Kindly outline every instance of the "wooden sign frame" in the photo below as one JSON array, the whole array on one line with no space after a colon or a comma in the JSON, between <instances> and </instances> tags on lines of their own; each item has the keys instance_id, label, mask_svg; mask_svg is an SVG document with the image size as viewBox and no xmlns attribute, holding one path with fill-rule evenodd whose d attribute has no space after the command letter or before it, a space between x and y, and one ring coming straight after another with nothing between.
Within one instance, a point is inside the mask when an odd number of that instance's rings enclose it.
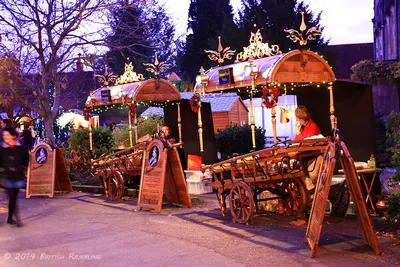
<instances>
[{"instance_id":1,"label":"wooden sign frame","mask_svg":"<svg viewBox=\"0 0 400 267\"><path fill-rule=\"evenodd\" d=\"M325 210L328 198L334 170L336 162L335 154L335 146L333 143L329 142L323 156L323 160L319 171L317 183L315 188L314 199L313 201L306 233L306 240L311 249L311 256L313 257L316 255L325 214Z\"/></svg>"},{"instance_id":2,"label":"wooden sign frame","mask_svg":"<svg viewBox=\"0 0 400 267\"><path fill-rule=\"evenodd\" d=\"M153 209L157 212L161 212L164 188L166 167L167 161L167 149L165 149L163 144L159 139L155 139L149 143L145 150L142 165L140 188L139 193L138 202L137 206L139 210L143 208ZM149 161L153 158L150 156L155 150L158 150L157 162Z\"/></svg>"},{"instance_id":3,"label":"wooden sign frame","mask_svg":"<svg viewBox=\"0 0 400 267\"><path fill-rule=\"evenodd\" d=\"M73 192L72 185L70 178L69 173L66 167L63 153L63 149L58 148L56 150L55 148L56 158L56 163L55 182L54 189L55 191L68 192Z\"/></svg>"},{"instance_id":4,"label":"wooden sign frame","mask_svg":"<svg viewBox=\"0 0 400 267\"><path fill-rule=\"evenodd\" d=\"M168 149L168 156L166 176L164 190L167 202L177 204L181 204L189 208L193 207L192 205L186 182L185 176L183 170L177 149L177 148L173 147Z\"/></svg>"},{"instance_id":5,"label":"wooden sign frame","mask_svg":"<svg viewBox=\"0 0 400 267\"><path fill-rule=\"evenodd\" d=\"M324 158L319 173L309 220L306 233L306 240L311 250L311 256L314 257L316 255L319 243L325 211L334 169L336 161L336 148L340 148L340 161L345 174L345 177L355 205L357 212L358 219L361 225L366 242L370 245L377 255L381 254L380 246L373 227L372 222L367 209L361 189L360 184L353 160L344 142L336 143L334 144L330 142L324 154Z\"/></svg>"},{"instance_id":6,"label":"wooden sign frame","mask_svg":"<svg viewBox=\"0 0 400 267\"><path fill-rule=\"evenodd\" d=\"M33 196L47 196L53 198L54 196L55 173L56 171L56 150L49 145L44 143L37 146L34 150L30 152L30 158L28 167L27 178L27 183L26 198L29 198ZM49 188L45 193L40 192L36 193L34 192L36 185L33 184L37 182L42 180L39 178L43 178L47 178L47 184ZM46 172L41 176L35 175L38 169ZM50 175L50 177L47 176Z\"/></svg>"},{"instance_id":7,"label":"wooden sign frame","mask_svg":"<svg viewBox=\"0 0 400 267\"><path fill-rule=\"evenodd\" d=\"M340 142L341 153L340 158L341 164L343 168L348 186L351 193L356 210L357 216L363 230L364 238L368 245L375 251L376 255L381 255L381 251L378 240L369 215L368 211L361 188L359 179L355 168L354 161L351 156L344 142Z\"/></svg>"},{"instance_id":8,"label":"wooden sign frame","mask_svg":"<svg viewBox=\"0 0 400 267\"><path fill-rule=\"evenodd\" d=\"M177 149L175 147L165 148L163 142L157 139L155 139L149 143L144 152L142 167L140 187L137 207L140 210L144 208L155 210L157 212L161 212L162 208L163 198L164 192L167 203L182 204L189 208L192 207L190 196L186 184L185 178L180 160ZM157 154L154 150L155 148L158 150L158 159L156 163L152 162L151 158Z\"/></svg>"}]
</instances>

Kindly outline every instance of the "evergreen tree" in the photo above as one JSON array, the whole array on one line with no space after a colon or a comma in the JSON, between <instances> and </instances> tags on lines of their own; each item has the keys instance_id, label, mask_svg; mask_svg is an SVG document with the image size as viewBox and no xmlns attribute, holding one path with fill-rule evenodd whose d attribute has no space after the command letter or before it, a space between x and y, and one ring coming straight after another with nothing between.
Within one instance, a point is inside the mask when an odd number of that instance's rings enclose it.
<instances>
[{"instance_id":1,"label":"evergreen tree","mask_svg":"<svg viewBox=\"0 0 400 267\"><path fill-rule=\"evenodd\" d=\"M125 0L112 11L110 22L113 32L107 39L107 45L110 50L106 54L107 61L112 70L119 75L124 72L124 64L128 62L127 58L131 61L134 67L134 71L142 74L146 77L150 76L143 63L152 63L156 52L160 61L164 61L173 65L175 48L174 39L175 28L170 19L167 15L164 6L159 5L156 1L133 1Z\"/></svg>"},{"instance_id":2,"label":"evergreen tree","mask_svg":"<svg viewBox=\"0 0 400 267\"><path fill-rule=\"evenodd\" d=\"M238 24L240 29L240 38L243 46L247 46L250 35L250 31L254 29L254 24L256 24L257 29L260 29L264 42L267 42L271 45L278 45L283 52L288 52L290 48L291 50L300 48L299 42L294 43L288 38L286 38L287 34L283 29L294 29L299 30L301 22L301 11L304 11L305 21L308 29L312 27L317 27L322 33L323 29L320 25L321 11L314 19L314 14L309 8L309 6L302 1L292 0L242 0L243 10L239 12ZM315 51L320 47L326 46L329 41L325 41L321 35L317 40L308 42L306 48ZM243 38L247 33L247 40Z\"/></svg>"},{"instance_id":3,"label":"evergreen tree","mask_svg":"<svg viewBox=\"0 0 400 267\"><path fill-rule=\"evenodd\" d=\"M185 81L194 82L196 75L198 75L200 67L202 66L206 69L217 64L209 60L204 50L217 50L218 44L218 36L221 36L223 46L229 46L233 49L239 45L235 45L236 39L235 34L237 31L237 27L234 22L232 6L230 5L229 0L191 0L189 10L189 14L188 29L191 33L187 35L186 44L181 54L182 54L179 64L181 68L181 72Z\"/></svg>"}]
</instances>

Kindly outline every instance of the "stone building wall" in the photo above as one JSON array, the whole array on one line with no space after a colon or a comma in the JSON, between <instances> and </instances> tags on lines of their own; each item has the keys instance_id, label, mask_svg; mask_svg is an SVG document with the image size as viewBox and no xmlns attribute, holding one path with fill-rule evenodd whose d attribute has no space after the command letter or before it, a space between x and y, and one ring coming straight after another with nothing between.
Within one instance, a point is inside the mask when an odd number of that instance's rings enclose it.
<instances>
[{"instance_id":1,"label":"stone building wall","mask_svg":"<svg viewBox=\"0 0 400 267\"><path fill-rule=\"evenodd\" d=\"M374 29L374 60L377 61L391 62L400 60L400 0L374 0L374 16L373 21ZM399 88L395 88L382 78L375 83L373 85L374 105L376 113L380 112L381 113L387 114L394 110L399 110L400 95Z\"/></svg>"}]
</instances>

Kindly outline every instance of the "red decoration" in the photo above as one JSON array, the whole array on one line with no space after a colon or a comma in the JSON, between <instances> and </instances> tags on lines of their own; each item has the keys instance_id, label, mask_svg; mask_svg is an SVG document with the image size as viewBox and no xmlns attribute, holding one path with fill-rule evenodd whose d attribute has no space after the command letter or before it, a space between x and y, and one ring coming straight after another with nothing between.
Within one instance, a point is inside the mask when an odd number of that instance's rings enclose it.
<instances>
[{"instance_id":1,"label":"red decoration","mask_svg":"<svg viewBox=\"0 0 400 267\"><path fill-rule=\"evenodd\" d=\"M193 170L197 171L201 169L202 162L201 157L201 156L189 154L188 157L188 167L187 165L188 170Z\"/></svg>"},{"instance_id":2,"label":"red decoration","mask_svg":"<svg viewBox=\"0 0 400 267\"><path fill-rule=\"evenodd\" d=\"M128 107L129 111L129 115L133 118L135 116L136 110L136 106L134 104L130 104Z\"/></svg>"},{"instance_id":3,"label":"red decoration","mask_svg":"<svg viewBox=\"0 0 400 267\"><path fill-rule=\"evenodd\" d=\"M269 89L264 87L262 90L262 101L266 108L270 109L275 106L278 102L278 97L280 94L279 90L278 90L275 88L269 88Z\"/></svg>"},{"instance_id":4,"label":"red decoration","mask_svg":"<svg viewBox=\"0 0 400 267\"><path fill-rule=\"evenodd\" d=\"M87 121L89 121L90 117L90 109L89 107L85 107L83 113L84 119Z\"/></svg>"},{"instance_id":5,"label":"red decoration","mask_svg":"<svg viewBox=\"0 0 400 267\"><path fill-rule=\"evenodd\" d=\"M200 104L200 97L194 94L191 98L189 103L190 103L191 108L193 112L197 113L199 112Z\"/></svg>"}]
</instances>

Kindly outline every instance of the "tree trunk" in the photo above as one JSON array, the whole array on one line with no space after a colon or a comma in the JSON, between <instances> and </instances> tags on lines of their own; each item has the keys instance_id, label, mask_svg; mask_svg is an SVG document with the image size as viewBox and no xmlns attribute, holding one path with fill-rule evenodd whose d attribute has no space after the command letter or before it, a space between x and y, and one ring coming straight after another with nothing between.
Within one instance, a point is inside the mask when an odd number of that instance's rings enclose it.
<instances>
[{"instance_id":1,"label":"tree trunk","mask_svg":"<svg viewBox=\"0 0 400 267\"><path fill-rule=\"evenodd\" d=\"M45 116L44 118L44 122L46 137L46 142L51 145L51 146L56 147L56 145L54 133L54 120L53 118L49 116Z\"/></svg>"}]
</instances>

